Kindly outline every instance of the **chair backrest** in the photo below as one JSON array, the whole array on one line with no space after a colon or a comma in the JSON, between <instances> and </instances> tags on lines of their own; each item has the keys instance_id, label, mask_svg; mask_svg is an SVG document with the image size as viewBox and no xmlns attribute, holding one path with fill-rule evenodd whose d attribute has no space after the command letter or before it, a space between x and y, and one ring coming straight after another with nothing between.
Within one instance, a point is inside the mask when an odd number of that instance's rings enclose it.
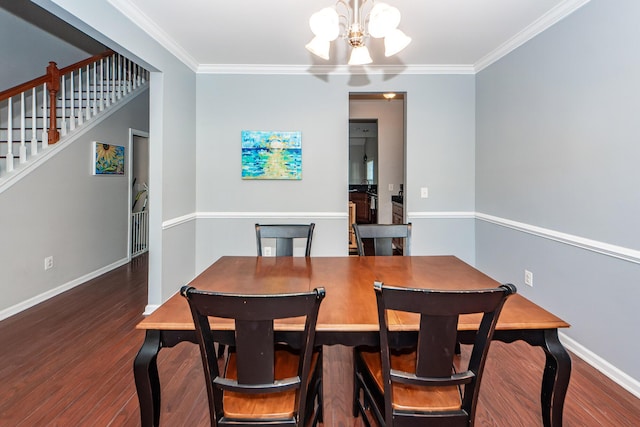
<instances>
[{"instance_id":1,"label":"chair backrest","mask_svg":"<svg viewBox=\"0 0 640 427\"><path fill-rule=\"evenodd\" d=\"M516 292L515 285L507 284L491 289L449 291L392 287L376 281L374 288L376 293L380 330L381 361L384 389L386 425L393 425L391 419L404 417L411 418L412 414L393 412L393 400L392 383L401 383L424 388L435 387L459 386L464 384L461 409L458 414L451 410L448 414L437 413L429 415L442 418L449 416L473 420L481 378L488 350L500 312L507 298ZM420 314L420 325L416 347L415 369L410 372L390 369L390 344L399 340L389 331L387 310L403 311ZM455 351L458 338L458 319L460 315L478 313L483 316L474 340L469 361L466 370L457 372L453 371Z\"/></svg>"},{"instance_id":2,"label":"chair backrest","mask_svg":"<svg viewBox=\"0 0 640 427\"><path fill-rule=\"evenodd\" d=\"M295 411L302 420L307 402L307 388L311 367L318 310L325 295L325 288L317 288L310 292L286 294L250 295L229 294L198 290L192 287L184 286L180 293L188 300L195 327L205 373L212 425L217 425L220 417L224 414L223 391L245 394L274 393L297 389ZM301 316L306 316L305 329L293 340L301 345L297 376L284 379L275 379L274 367L276 339L273 320ZM237 379L227 378L219 372L217 356L214 346L214 338L210 328L209 317L235 319L235 337L231 345L235 348L236 358Z\"/></svg>"},{"instance_id":3,"label":"chair backrest","mask_svg":"<svg viewBox=\"0 0 640 427\"><path fill-rule=\"evenodd\" d=\"M373 255L378 256L389 256L393 255L393 239L405 239L403 246L404 251L404 255L410 255L411 241L411 223L407 224L352 224L356 237L358 251L358 255L362 256L366 255L364 239L371 239L373 242Z\"/></svg>"},{"instance_id":4,"label":"chair backrest","mask_svg":"<svg viewBox=\"0 0 640 427\"><path fill-rule=\"evenodd\" d=\"M276 256L293 256L293 241L297 238L302 238L306 239L305 257L310 256L313 233L315 224L255 224L257 247L257 252L258 256L263 256L262 245L262 238L272 238L276 239Z\"/></svg>"}]
</instances>

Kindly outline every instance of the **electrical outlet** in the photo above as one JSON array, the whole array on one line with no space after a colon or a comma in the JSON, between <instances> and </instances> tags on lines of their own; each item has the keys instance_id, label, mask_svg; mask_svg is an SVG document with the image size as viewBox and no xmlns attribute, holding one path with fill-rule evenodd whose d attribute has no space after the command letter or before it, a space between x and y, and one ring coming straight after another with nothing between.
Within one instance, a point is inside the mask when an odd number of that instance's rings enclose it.
<instances>
[{"instance_id":1,"label":"electrical outlet","mask_svg":"<svg viewBox=\"0 0 640 427\"><path fill-rule=\"evenodd\" d=\"M265 246L263 249L263 255L266 256L272 256L272 248L268 246Z\"/></svg>"},{"instance_id":2,"label":"electrical outlet","mask_svg":"<svg viewBox=\"0 0 640 427\"><path fill-rule=\"evenodd\" d=\"M422 187L421 190L421 198L428 198L428 188L426 187Z\"/></svg>"},{"instance_id":3,"label":"electrical outlet","mask_svg":"<svg viewBox=\"0 0 640 427\"><path fill-rule=\"evenodd\" d=\"M53 256L49 256L44 259L44 269L47 270L52 268L53 266Z\"/></svg>"},{"instance_id":4,"label":"electrical outlet","mask_svg":"<svg viewBox=\"0 0 640 427\"><path fill-rule=\"evenodd\" d=\"M533 287L533 274L531 271L525 270L524 273L524 281L525 285L527 285Z\"/></svg>"}]
</instances>

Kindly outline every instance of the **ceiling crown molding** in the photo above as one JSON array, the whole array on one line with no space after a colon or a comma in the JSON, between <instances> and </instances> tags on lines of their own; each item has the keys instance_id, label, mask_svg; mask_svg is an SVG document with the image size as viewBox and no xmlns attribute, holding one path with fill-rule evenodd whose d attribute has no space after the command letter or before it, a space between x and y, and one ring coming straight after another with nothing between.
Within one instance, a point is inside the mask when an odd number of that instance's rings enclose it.
<instances>
[{"instance_id":1,"label":"ceiling crown molding","mask_svg":"<svg viewBox=\"0 0 640 427\"><path fill-rule=\"evenodd\" d=\"M199 65L195 58L189 54L186 50L163 30L136 6L127 0L108 0L109 3L135 24L148 34L151 38L155 40L193 71L197 71Z\"/></svg>"},{"instance_id":2,"label":"ceiling crown molding","mask_svg":"<svg viewBox=\"0 0 640 427\"><path fill-rule=\"evenodd\" d=\"M390 66L378 65L351 67L344 65L333 66L329 65L237 64L201 64L171 37L136 6L128 0L108 0L109 3L127 17L189 68L200 74L225 74L302 75L306 74L327 75L352 75L365 74L369 75L384 74L475 74L497 61L589 2L591 0L565 0L499 47L472 65L437 65L432 64L412 65L394 65Z\"/></svg>"},{"instance_id":3,"label":"ceiling crown molding","mask_svg":"<svg viewBox=\"0 0 640 427\"><path fill-rule=\"evenodd\" d=\"M202 64L197 67L197 74L232 74L291 75L307 75L311 74L318 75L365 75L434 74L475 74L475 67L471 65L398 65L386 66L382 65L356 66L339 65L335 66L327 65L281 65L259 64Z\"/></svg>"},{"instance_id":4,"label":"ceiling crown molding","mask_svg":"<svg viewBox=\"0 0 640 427\"><path fill-rule=\"evenodd\" d=\"M565 0L535 21L523 30L481 59L475 65L475 71L479 72L524 44L536 36L588 3L591 0Z\"/></svg>"}]
</instances>

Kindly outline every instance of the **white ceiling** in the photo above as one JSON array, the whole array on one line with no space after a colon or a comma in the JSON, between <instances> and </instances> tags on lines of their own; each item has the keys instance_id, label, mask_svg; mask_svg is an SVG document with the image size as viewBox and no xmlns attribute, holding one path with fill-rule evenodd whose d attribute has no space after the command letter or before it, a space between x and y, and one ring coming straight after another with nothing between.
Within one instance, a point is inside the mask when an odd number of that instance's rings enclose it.
<instances>
[{"instance_id":1,"label":"white ceiling","mask_svg":"<svg viewBox=\"0 0 640 427\"><path fill-rule=\"evenodd\" d=\"M350 72L356 67L345 67L348 54L345 41L339 39L332 43L332 58L328 62L315 57L303 47L313 36L307 22L312 13L333 4L335 0L181 0L108 0L193 69L200 72L234 72L303 71ZM385 58L382 52L382 40L369 38L368 43L374 63L364 69L415 72L476 72L498 59L585 4L590 0L384 0L402 11L402 20L399 27L414 40L404 51L391 58Z\"/></svg>"}]
</instances>

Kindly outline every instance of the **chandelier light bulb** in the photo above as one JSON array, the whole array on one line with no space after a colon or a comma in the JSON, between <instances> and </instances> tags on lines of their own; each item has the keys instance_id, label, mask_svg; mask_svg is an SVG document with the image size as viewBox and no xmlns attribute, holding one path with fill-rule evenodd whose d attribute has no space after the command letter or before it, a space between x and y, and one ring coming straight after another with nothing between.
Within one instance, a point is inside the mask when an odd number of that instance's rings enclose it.
<instances>
[{"instance_id":1,"label":"chandelier light bulb","mask_svg":"<svg viewBox=\"0 0 640 427\"><path fill-rule=\"evenodd\" d=\"M338 37L340 32L339 23L339 16L336 10L330 7L327 7L315 13L310 17L309 22L310 27L315 36L327 41L333 41Z\"/></svg>"},{"instance_id":2,"label":"chandelier light bulb","mask_svg":"<svg viewBox=\"0 0 640 427\"><path fill-rule=\"evenodd\" d=\"M412 39L404 34L400 29L395 29L384 38L385 50L385 56L389 57L394 55L401 51L409 45Z\"/></svg>"},{"instance_id":3,"label":"chandelier light bulb","mask_svg":"<svg viewBox=\"0 0 640 427\"><path fill-rule=\"evenodd\" d=\"M306 49L315 55L325 60L330 60L330 41L322 39L318 36L315 36L305 47Z\"/></svg>"},{"instance_id":4,"label":"chandelier light bulb","mask_svg":"<svg viewBox=\"0 0 640 427\"><path fill-rule=\"evenodd\" d=\"M369 19L368 30L371 37L378 38L384 37L389 33L397 28L400 22L401 17L400 10L385 3L377 3L372 9L369 15Z\"/></svg>"},{"instance_id":5,"label":"chandelier light bulb","mask_svg":"<svg viewBox=\"0 0 640 427\"><path fill-rule=\"evenodd\" d=\"M363 46L354 47L350 56L348 63L348 65L364 65L372 63L372 59L366 46L362 45Z\"/></svg>"}]
</instances>

